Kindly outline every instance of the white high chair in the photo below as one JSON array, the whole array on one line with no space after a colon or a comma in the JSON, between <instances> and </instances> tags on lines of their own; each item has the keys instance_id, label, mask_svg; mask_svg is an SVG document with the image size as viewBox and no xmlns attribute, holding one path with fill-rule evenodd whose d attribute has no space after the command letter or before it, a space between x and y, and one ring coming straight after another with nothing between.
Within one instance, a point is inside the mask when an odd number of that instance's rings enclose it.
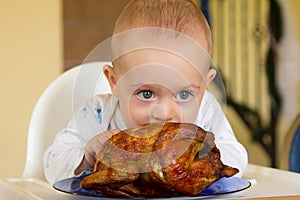
<instances>
[{"instance_id":1,"label":"white high chair","mask_svg":"<svg viewBox=\"0 0 300 200\"><path fill-rule=\"evenodd\" d=\"M110 92L110 89L107 80L99 77L103 77L102 68L105 64L112 64L109 62L93 62L80 65L69 70L62 74L49 85L40 97L33 111L29 127L25 168L22 177L30 177L39 178L43 180L46 180L43 169L43 155L45 150L53 141L55 136L62 128L66 127L74 111L88 99L93 96L90 95ZM90 91L85 88L93 87L93 83L97 85L94 91ZM77 84L79 80L81 84ZM73 101L75 97L77 101Z\"/></svg>"}]
</instances>

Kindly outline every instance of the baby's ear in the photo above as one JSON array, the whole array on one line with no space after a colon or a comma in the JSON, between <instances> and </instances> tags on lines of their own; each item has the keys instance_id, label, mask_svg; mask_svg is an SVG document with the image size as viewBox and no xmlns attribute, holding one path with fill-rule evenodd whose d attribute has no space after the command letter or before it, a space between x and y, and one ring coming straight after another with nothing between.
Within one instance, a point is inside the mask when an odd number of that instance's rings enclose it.
<instances>
[{"instance_id":1,"label":"baby's ear","mask_svg":"<svg viewBox=\"0 0 300 200\"><path fill-rule=\"evenodd\" d=\"M207 84L209 84L215 77L217 72L216 69L212 68L210 68L207 74L206 80L207 78Z\"/></svg>"},{"instance_id":2,"label":"baby's ear","mask_svg":"<svg viewBox=\"0 0 300 200\"><path fill-rule=\"evenodd\" d=\"M103 72L107 79L110 86L110 88L113 94L115 95L115 90L117 81L116 78L115 73L113 67L109 65L105 65L103 68Z\"/></svg>"}]
</instances>

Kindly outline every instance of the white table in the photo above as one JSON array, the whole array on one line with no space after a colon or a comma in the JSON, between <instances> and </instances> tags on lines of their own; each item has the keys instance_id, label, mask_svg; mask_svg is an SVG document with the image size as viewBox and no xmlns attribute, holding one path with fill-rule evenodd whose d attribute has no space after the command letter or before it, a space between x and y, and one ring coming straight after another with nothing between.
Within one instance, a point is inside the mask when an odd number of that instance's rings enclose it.
<instances>
[{"instance_id":1,"label":"white table","mask_svg":"<svg viewBox=\"0 0 300 200\"><path fill-rule=\"evenodd\" d=\"M244 174L243 178L248 179L252 184L250 188L239 192L228 194L208 197L210 199L242 199L261 198L270 197L268 199L300 199L300 174L266 167L249 164ZM0 179L0 199L16 200L31 199L42 199L51 200L55 199L64 200L70 199L79 200L102 199L101 198L71 195L54 190L50 184L42 180L34 178L13 178L9 179ZM202 199L205 197L200 197L196 199ZM177 200L181 198L173 198Z\"/></svg>"}]
</instances>

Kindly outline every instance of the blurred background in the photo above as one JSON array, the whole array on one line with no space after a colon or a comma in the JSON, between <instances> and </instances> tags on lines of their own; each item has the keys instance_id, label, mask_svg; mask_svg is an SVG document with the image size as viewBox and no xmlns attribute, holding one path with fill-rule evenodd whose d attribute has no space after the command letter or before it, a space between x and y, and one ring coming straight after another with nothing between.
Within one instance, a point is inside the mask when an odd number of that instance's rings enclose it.
<instances>
[{"instance_id":1,"label":"blurred background","mask_svg":"<svg viewBox=\"0 0 300 200\"><path fill-rule=\"evenodd\" d=\"M295 117L300 111L300 25L297 21L300 17L300 1L296 0L195 0L194 2L202 9L208 20L212 29L214 46L213 59L223 77L227 93L226 106L226 114L238 138L247 148L249 155L249 162L265 166L280 167L280 157L287 131ZM89 52L102 41L110 36L116 19L121 10L130 0L51 0L46 1L30 0L25 1L15 0L0 0L0 56L1 60L0 87L1 94L0 103L1 114L0 121L0 177L17 177L22 175L25 163L27 135L31 114L39 97L49 84L63 72L77 65L81 64Z\"/></svg>"}]
</instances>

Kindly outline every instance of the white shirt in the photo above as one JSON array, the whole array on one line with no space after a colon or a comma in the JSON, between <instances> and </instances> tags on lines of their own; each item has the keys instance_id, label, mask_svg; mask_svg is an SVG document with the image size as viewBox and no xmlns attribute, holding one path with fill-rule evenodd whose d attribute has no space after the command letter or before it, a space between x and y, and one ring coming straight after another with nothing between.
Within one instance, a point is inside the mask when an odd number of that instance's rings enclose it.
<instances>
[{"instance_id":1,"label":"white shirt","mask_svg":"<svg viewBox=\"0 0 300 200\"><path fill-rule=\"evenodd\" d=\"M96 96L86 103L73 117L66 128L60 131L57 135L52 145L48 147L44 154L44 171L47 179L51 184L62 179L75 176L74 171L83 159L84 153L84 146L94 136L107 130L118 129L123 130L127 128L124 123L118 104L118 99L114 96L110 94ZM224 164L240 169L237 176L241 176L243 173L248 163L248 157L245 148L238 142L226 117L215 97L210 92L206 91L204 94L203 99L198 114L197 119L194 123L207 131L213 132L215 135L215 142L221 153L221 159Z\"/></svg>"}]
</instances>

